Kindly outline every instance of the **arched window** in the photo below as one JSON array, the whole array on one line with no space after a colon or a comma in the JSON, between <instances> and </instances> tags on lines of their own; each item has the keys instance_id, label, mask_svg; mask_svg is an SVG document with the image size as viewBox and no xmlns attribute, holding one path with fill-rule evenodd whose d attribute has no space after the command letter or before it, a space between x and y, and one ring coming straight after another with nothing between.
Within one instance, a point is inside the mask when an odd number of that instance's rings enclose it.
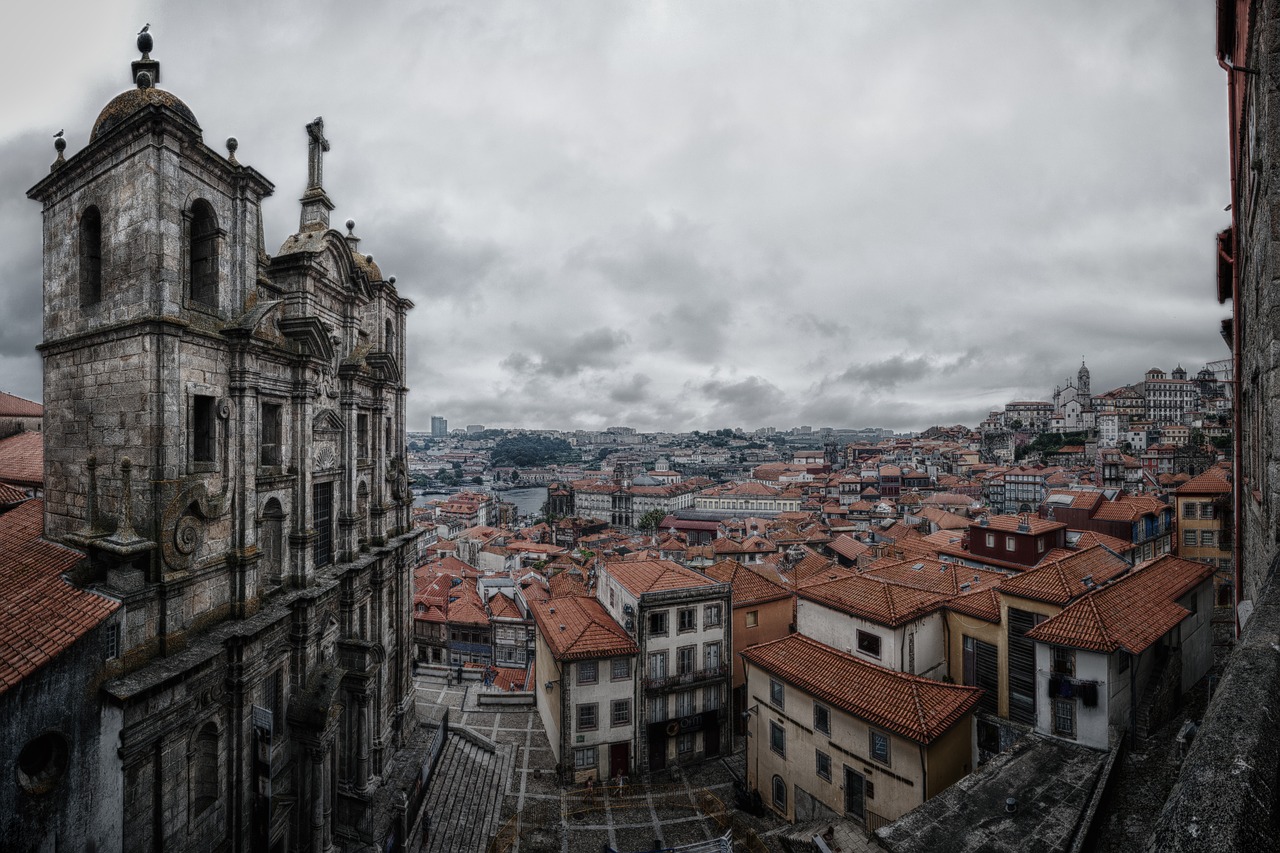
<instances>
[{"instance_id":1,"label":"arched window","mask_svg":"<svg viewBox=\"0 0 1280 853\"><path fill-rule=\"evenodd\" d=\"M192 818L202 814L217 802L219 787L219 736L216 725L210 721L200 728L193 740L188 763L190 805Z\"/></svg>"},{"instance_id":2,"label":"arched window","mask_svg":"<svg viewBox=\"0 0 1280 853\"><path fill-rule=\"evenodd\" d=\"M101 278L102 274L102 241L101 216L97 206L91 206L84 211L80 221L80 233L79 237L81 301L82 305L90 305L99 302L102 296Z\"/></svg>"},{"instance_id":3,"label":"arched window","mask_svg":"<svg viewBox=\"0 0 1280 853\"><path fill-rule=\"evenodd\" d=\"M787 786L785 781L778 774L772 777L772 796L774 806L785 812L787 807Z\"/></svg>"},{"instance_id":4,"label":"arched window","mask_svg":"<svg viewBox=\"0 0 1280 853\"><path fill-rule=\"evenodd\" d=\"M356 506L359 526L358 544L362 549L367 547L369 543L369 535L370 520L368 511L369 505L369 491L366 483L362 480L358 485Z\"/></svg>"},{"instance_id":5,"label":"arched window","mask_svg":"<svg viewBox=\"0 0 1280 853\"><path fill-rule=\"evenodd\" d=\"M189 240L189 276L190 298L194 302L213 308L217 306L217 246L218 230L214 211L207 201L200 199L194 203L191 210Z\"/></svg>"},{"instance_id":6,"label":"arched window","mask_svg":"<svg viewBox=\"0 0 1280 853\"><path fill-rule=\"evenodd\" d=\"M263 554L264 570L269 581L278 582L283 574L284 552L284 515L280 502L273 497L266 504L262 512L261 541L260 545Z\"/></svg>"}]
</instances>

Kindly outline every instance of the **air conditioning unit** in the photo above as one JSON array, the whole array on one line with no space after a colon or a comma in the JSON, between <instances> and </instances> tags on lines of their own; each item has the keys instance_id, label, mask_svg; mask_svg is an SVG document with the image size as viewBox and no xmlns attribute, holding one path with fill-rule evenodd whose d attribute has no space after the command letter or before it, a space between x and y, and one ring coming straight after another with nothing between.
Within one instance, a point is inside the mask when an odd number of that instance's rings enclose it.
<instances>
[{"instance_id":1,"label":"air conditioning unit","mask_svg":"<svg viewBox=\"0 0 1280 853\"><path fill-rule=\"evenodd\" d=\"M634 614L634 608L632 604L626 603L622 608L624 615L630 616Z\"/></svg>"},{"instance_id":2,"label":"air conditioning unit","mask_svg":"<svg viewBox=\"0 0 1280 853\"><path fill-rule=\"evenodd\" d=\"M634 618L627 618L625 622L625 629L629 632L633 632L635 627Z\"/></svg>"}]
</instances>

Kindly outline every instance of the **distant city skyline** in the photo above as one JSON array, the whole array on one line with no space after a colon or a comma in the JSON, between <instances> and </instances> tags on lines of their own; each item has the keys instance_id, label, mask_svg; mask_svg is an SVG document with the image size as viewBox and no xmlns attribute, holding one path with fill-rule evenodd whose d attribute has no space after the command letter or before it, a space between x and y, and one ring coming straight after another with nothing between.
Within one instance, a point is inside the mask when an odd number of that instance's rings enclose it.
<instances>
[{"instance_id":1,"label":"distant city skyline","mask_svg":"<svg viewBox=\"0 0 1280 853\"><path fill-rule=\"evenodd\" d=\"M1007 400L1042 396L1087 353L1097 386L1138 380L1156 353L1178 352L1188 370L1228 355L1217 328L1227 309L1214 300L1214 232L1229 224L1224 73L1213 57L1213 8L1190 0L1060 4L767 2L684 4L485 3L368 4L352 39L351 8L335 3L191 5L73 2L17 12L14 33L57 33L57 42L17 35L1 61L13 80L40 69L40 84L11 90L0 135L0 260L7 274L0 300L0 374L9 393L40 399L40 211L23 193L49 171L53 133L64 128L69 158L84 147L99 110L128 84L136 30L150 20L164 87L189 104L215 152L235 135L238 159L276 184L264 208L267 253L294 230L306 166L305 123L322 114L332 149L324 165L336 223L353 218L362 247L413 301L405 371L413 425L446 411L454 423L681 430L791 423L876 423L900 431L976 421Z\"/></svg>"}]
</instances>

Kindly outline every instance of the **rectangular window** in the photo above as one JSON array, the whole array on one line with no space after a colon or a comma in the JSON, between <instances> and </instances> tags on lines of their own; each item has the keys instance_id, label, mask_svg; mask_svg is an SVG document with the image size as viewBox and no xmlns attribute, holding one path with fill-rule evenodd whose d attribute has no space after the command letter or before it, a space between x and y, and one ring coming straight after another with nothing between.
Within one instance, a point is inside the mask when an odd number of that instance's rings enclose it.
<instances>
[{"instance_id":1,"label":"rectangular window","mask_svg":"<svg viewBox=\"0 0 1280 853\"><path fill-rule=\"evenodd\" d=\"M1211 520L1215 518L1215 508L1213 503L1200 503L1200 518Z\"/></svg>"},{"instance_id":2,"label":"rectangular window","mask_svg":"<svg viewBox=\"0 0 1280 853\"><path fill-rule=\"evenodd\" d=\"M829 781L831 780L831 760L829 754L816 749L815 754L815 769L818 776L823 779Z\"/></svg>"},{"instance_id":3,"label":"rectangular window","mask_svg":"<svg viewBox=\"0 0 1280 853\"><path fill-rule=\"evenodd\" d=\"M857 650L862 653L874 657L879 658L881 654L881 639L878 635L860 630L856 630L856 634Z\"/></svg>"},{"instance_id":4,"label":"rectangular window","mask_svg":"<svg viewBox=\"0 0 1280 853\"><path fill-rule=\"evenodd\" d=\"M1011 552L1016 550L1016 539L1011 536L1007 536L1005 544L1006 550Z\"/></svg>"},{"instance_id":5,"label":"rectangular window","mask_svg":"<svg viewBox=\"0 0 1280 853\"><path fill-rule=\"evenodd\" d=\"M677 740L677 749L680 754L685 754L693 752L695 739L693 733L686 733L680 735Z\"/></svg>"},{"instance_id":6,"label":"rectangular window","mask_svg":"<svg viewBox=\"0 0 1280 853\"><path fill-rule=\"evenodd\" d=\"M1200 545L1205 546L1213 546L1215 543L1215 531L1209 530L1203 530L1200 535Z\"/></svg>"},{"instance_id":7,"label":"rectangular window","mask_svg":"<svg viewBox=\"0 0 1280 853\"><path fill-rule=\"evenodd\" d=\"M745 628L753 628L758 626L758 610L753 610L745 612Z\"/></svg>"},{"instance_id":8,"label":"rectangular window","mask_svg":"<svg viewBox=\"0 0 1280 853\"><path fill-rule=\"evenodd\" d=\"M191 457L194 462L207 462L211 463L216 461L216 409L214 397L205 395L193 395L191 415Z\"/></svg>"},{"instance_id":9,"label":"rectangular window","mask_svg":"<svg viewBox=\"0 0 1280 853\"><path fill-rule=\"evenodd\" d=\"M882 764L889 765L891 760L889 735L872 729L869 732L869 743L870 755L872 759Z\"/></svg>"},{"instance_id":10,"label":"rectangular window","mask_svg":"<svg viewBox=\"0 0 1280 853\"><path fill-rule=\"evenodd\" d=\"M770 679L770 695L769 700L771 704L780 709L785 709L785 689L783 683L774 679Z\"/></svg>"},{"instance_id":11,"label":"rectangular window","mask_svg":"<svg viewBox=\"0 0 1280 853\"><path fill-rule=\"evenodd\" d=\"M648 710L650 722L662 722L668 720L668 705L666 696L661 696L648 699Z\"/></svg>"},{"instance_id":12,"label":"rectangular window","mask_svg":"<svg viewBox=\"0 0 1280 853\"><path fill-rule=\"evenodd\" d=\"M590 770L595 769L597 762L597 750L594 746L589 748L580 748L574 750L574 764L575 770Z\"/></svg>"},{"instance_id":13,"label":"rectangular window","mask_svg":"<svg viewBox=\"0 0 1280 853\"><path fill-rule=\"evenodd\" d=\"M721 706L721 694L719 685L706 687L704 690L704 711L708 711L719 710Z\"/></svg>"},{"instance_id":14,"label":"rectangular window","mask_svg":"<svg viewBox=\"0 0 1280 853\"><path fill-rule=\"evenodd\" d=\"M1037 553L1043 553L1045 550L1045 537L1037 537L1036 542L1037 549Z\"/></svg>"},{"instance_id":15,"label":"rectangular window","mask_svg":"<svg viewBox=\"0 0 1280 853\"><path fill-rule=\"evenodd\" d=\"M649 632L650 636L666 636L668 633L668 611L658 611L649 613Z\"/></svg>"},{"instance_id":16,"label":"rectangular window","mask_svg":"<svg viewBox=\"0 0 1280 853\"><path fill-rule=\"evenodd\" d=\"M1054 674L1074 676L1075 672L1075 654L1073 650L1059 647L1052 647L1052 671Z\"/></svg>"},{"instance_id":17,"label":"rectangular window","mask_svg":"<svg viewBox=\"0 0 1280 853\"><path fill-rule=\"evenodd\" d=\"M577 730L582 731L586 731L595 730L598 725L598 703L585 703L577 705Z\"/></svg>"},{"instance_id":18,"label":"rectangular window","mask_svg":"<svg viewBox=\"0 0 1280 853\"><path fill-rule=\"evenodd\" d=\"M109 626L106 632L106 647L104 656L106 660L112 660L118 658L120 654L121 626L118 623Z\"/></svg>"},{"instance_id":19,"label":"rectangular window","mask_svg":"<svg viewBox=\"0 0 1280 853\"><path fill-rule=\"evenodd\" d=\"M722 613L722 608L720 604L710 604L705 606L704 611L704 627L715 627L721 625Z\"/></svg>"},{"instance_id":20,"label":"rectangular window","mask_svg":"<svg viewBox=\"0 0 1280 853\"><path fill-rule=\"evenodd\" d=\"M667 654L664 650L663 652L656 652L649 655L648 677L651 679L663 679L667 677Z\"/></svg>"},{"instance_id":21,"label":"rectangular window","mask_svg":"<svg viewBox=\"0 0 1280 853\"><path fill-rule=\"evenodd\" d=\"M786 752L786 747L785 730L778 722L770 721L770 750L785 758Z\"/></svg>"},{"instance_id":22,"label":"rectangular window","mask_svg":"<svg viewBox=\"0 0 1280 853\"><path fill-rule=\"evenodd\" d=\"M678 610L678 632L683 633L697 630L696 608L682 608Z\"/></svg>"},{"instance_id":23,"label":"rectangular window","mask_svg":"<svg viewBox=\"0 0 1280 853\"><path fill-rule=\"evenodd\" d=\"M696 693L693 691L684 691L676 694L676 717L686 717L691 716L697 713L696 706Z\"/></svg>"},{"instance_id":24,"label":"rectangular window","mask_svg":"<svg viewBox=\"0 0 1280 853\"><path fill-rule=\"evenodd\" d=\"M631 699L623 699L611 701L611 726L615 727L629 725L631 722Z\"/></svg>"},{"instance_id":25,"label":"rectangular window","mask_svg":"<svg viewBox=\"0 0 1280 853\"><path fill-rule=\"evenodd\" d=\"M696 646L688 646L677 649L677 675L684 675L693 672L696 668Z\"/></svg>"},{"instance_id":26,"label":"rectangular window","mask_svg":"<svg viewBox=\"0 0 1280 853\"><path fill-rule=\"evenodd\" d=\"M1060 736L1074 739L1076 735L1075 716L1075 699L1054 699L1053 715L1054 733Z\"/></svg>"},{"instance_id":27,"label":"rectangular window","mask_svg":"<svg viewBox=\"0 0 1280 853\"><path fill-rule=\"evenodd\" d=\"M259 464L263 466L281 466L282 444L282 405L263 402L261 407L260 442L260 457Z\"/></svg>"},{"instance_id":28,"label":"rectangular window","mask_svg":"<svg viewBox=\"0 0 1280 853\"><path fill-rule=\"evenodd\" d=\"M1183 546L1195 546L1197 543L1197 531L1188 529L1183 531Z\"/></svg>"},{"instance_id":29,"label":"rectangular window","mask_svg":"<svg viewBox=\"0 0 1280 853\"><path fill-rule=\"evenodd\" d=\"M830 735L830 714L829 709L825 706L815 702L813 708L814 728L818 731Z\"/></svg>"},{"instance_id":30,"label":"rectangular window","mask_svg":"<svg viewBox=\"0 0 1280 853\"><path fill-rule=\"evenodd\" d=\"M721 666L721 643L719 642L706 643L704 647L705 653L705 667L708 672L715 672Z\"/></svg>"},{"instance_id":31,"label":"rectangular window","mask_svg":"<svg viewBox=\"0 0 1280 853\"><path fill-rule=\"evenodd\" d=\"M621 680L630 678L631 674L631 658L622 657L612 659L611 674L612 680Z\"/></svg>"},{"instance_id":32,"label":"rectangular window","mask_svg":"<svg viewBox=\"0 0 1280 853\"><path fill-rule=\"evenodd\" d=\"M579 685L592 684L597 683L598 671L597 661L582 661L577 664L577 682Z\"/></svg>"},{"instance_id":33,"label":"rectangular window","mask_svg":"<svg viewBox=\"0 0 1280 853\"><path fill-rule=\"evenodd\" d=\"M994 548L996 543L995 542L995 534L991 533L987 533L985 538L987 539L985 543L988 548Z\"/></svg>"},{"instance_id":34,"label":"rectangular window","mask_svg":"<svg viewBox=\"0 0 1280 853\"><path fill-rule=\"evenodd\" d=\"M357 454L359 458L366 459L370 457L369 446L369 415L363 414L357 414Z\"/></svg>"},{"instance_id":35,"label":"rectangular window","mask_svg":"<svg viewBox=\"0 0 1280 853\"><path fill-rule=\"evenodd\" d=\"M313 483L313 522L316 535L313 548L314 563L317 568L328 565L332 562L332 482Z\"/></svg>"},{"instance_id":36,"label":"rectangular window","mask_svg":"<svg viewBox=\"0 0 1280 853\"><path fill-rule=\"evenodd\" d=\"M393 440L392 418L385 418L385 439L384 452L388 457L396 455L396 447Z\"/></svg>"},{"instance_id":37,"label":"rectangular window","mask_svg":"<svg viewBox=\"0 0 1280 853\"><path fill-rule=\"evenodd\" d=\"M1194 519L1197 515L1196 504L1189 501L1184 503L1182 517L1188 519Z\"/></svg>"}]
</instances>

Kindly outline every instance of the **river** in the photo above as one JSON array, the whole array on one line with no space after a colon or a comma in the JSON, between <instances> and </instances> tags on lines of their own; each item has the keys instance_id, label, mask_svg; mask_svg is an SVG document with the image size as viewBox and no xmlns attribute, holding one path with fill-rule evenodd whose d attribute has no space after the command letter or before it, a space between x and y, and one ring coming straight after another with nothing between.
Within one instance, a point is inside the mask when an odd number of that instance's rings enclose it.
<instances>
[{"instance_id":1,"label":"river","mask_svg":"<svg viewBox=\"0 0 1280 853\"><path fill-rule=\"evenodd\" d=\"M517 516L531 516L540 514L547 497L547 488L543 486L520 488L495 493L496 498L516 505ZM414 506L425 506L428 500L446 498L448 493L430 492L415 492ZM488 488L472 486L468 486L468 490L480 492L488 492Z\"/></svg>"}]
</instances>

